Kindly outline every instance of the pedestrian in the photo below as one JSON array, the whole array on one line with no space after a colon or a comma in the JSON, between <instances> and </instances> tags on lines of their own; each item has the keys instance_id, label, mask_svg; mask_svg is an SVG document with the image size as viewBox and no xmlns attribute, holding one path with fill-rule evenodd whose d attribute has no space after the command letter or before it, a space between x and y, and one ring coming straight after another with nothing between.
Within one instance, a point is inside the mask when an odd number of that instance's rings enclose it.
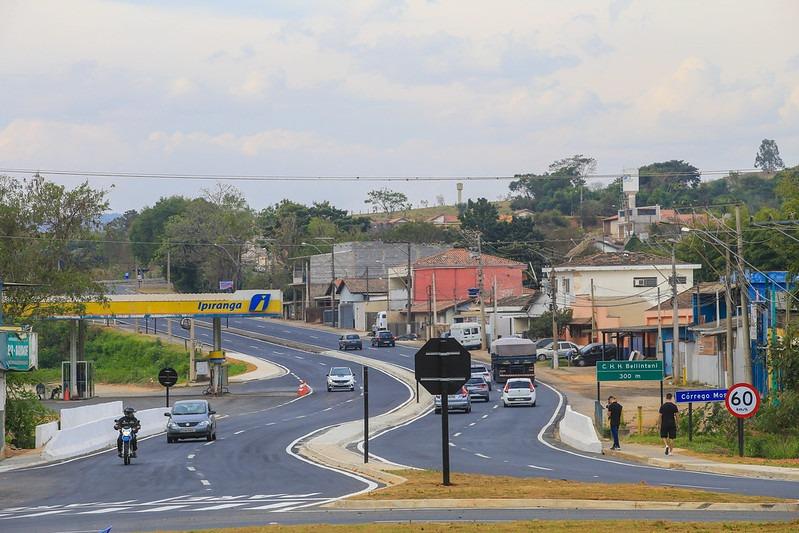
<instances>
[{"instance_id":1,"label":"pedestrian","mask_svg":"<svg viewBox=\"0 0 799 533\"><path fill-rule=\"evenodd\" d=\"M606 407L609 413L610 430L613 440L613 444L610 450L619 450L620 448L618 436L618 432L621 421L623 407L613 395L608 398L608 403Z\"/></svg>"},{"instance_id":2,"label":"pedestrian","mask_svg":"<svg viewBox=\"0 0 799 533\"><path fill-rule=\"evenodd\" d=\"M660 429L660 435L663 440L665 447L665 455L669 455L673 453L673 442L676 438L678 415L678 409L675 403L672 402L672 393L666 393L666 402L659 408L659 418L658 422Z\"/></svg>"}]
</instances>

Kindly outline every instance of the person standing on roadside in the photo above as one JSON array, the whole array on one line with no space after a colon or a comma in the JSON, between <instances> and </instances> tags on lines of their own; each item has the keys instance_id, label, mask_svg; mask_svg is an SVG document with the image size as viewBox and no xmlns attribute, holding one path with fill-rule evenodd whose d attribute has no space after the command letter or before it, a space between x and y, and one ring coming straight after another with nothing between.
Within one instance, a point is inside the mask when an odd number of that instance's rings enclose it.
<instances>
[{"instance_id":1,"label":"person standing on roadside","mask_svg":"<svg viewBox=\"0 0 799 533\"><path fill-rule=\"evenodd\" d=\"M660 435L663 440L665 447L665 455L669 455L673 453L673 442L676 438L678 415L678 409L675 403L672 402L672 393L667 393L665 403L660 407L658 424L660 429Z\"/></svg>"},{"instance_id":2,"label":"person standing on roadside","mask_svg":"<svg viewBox=\"0 0 799 533\"><path fill-rule=\"evenodd\" d=\"M618 432L621 421L623 407L613 395L608 398L608 403L606 407L608 409L609 415L610 429L613 440L613 444L610 450L619 450L620 448L618 437Z\"/></svg>"}]
</instances>

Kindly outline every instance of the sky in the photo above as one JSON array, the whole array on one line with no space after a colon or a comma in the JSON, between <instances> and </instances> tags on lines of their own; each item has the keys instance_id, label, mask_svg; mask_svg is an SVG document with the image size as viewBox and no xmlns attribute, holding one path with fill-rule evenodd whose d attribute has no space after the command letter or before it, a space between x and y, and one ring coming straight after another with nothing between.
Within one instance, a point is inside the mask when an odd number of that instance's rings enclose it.
<instances>
[{"instance_id":1,"label":"sky","mask_svg":"<svg viewBox=\"0 0 799 533\"><path fill-rule=\"evenodd\" d=\"M668 1L370 1L198 1L0 0L0 167L145 173L313 176L501 176L544 171L553 160L579 153L598 159L597 173L610 174L656 161L683 159L704 170L749 169L762 138L776 139L786 165L799 164L799 45L794 38L799 2ZM405 192L416 206L441 194L449 204L456 200L455 182L395 183L309 182L236 182L253 208L259 209L285 198L306 203L325 200L355 212L366 211L366 192L384 186ZM107 189L112 211L139 209L171 194L196 196L214 183L196 181L93 178L92 185ZM465 182L464 197L498 199L508 194L507 182ZM81 180L43 174L70 187Z\"/></svg>"}]
</instances>

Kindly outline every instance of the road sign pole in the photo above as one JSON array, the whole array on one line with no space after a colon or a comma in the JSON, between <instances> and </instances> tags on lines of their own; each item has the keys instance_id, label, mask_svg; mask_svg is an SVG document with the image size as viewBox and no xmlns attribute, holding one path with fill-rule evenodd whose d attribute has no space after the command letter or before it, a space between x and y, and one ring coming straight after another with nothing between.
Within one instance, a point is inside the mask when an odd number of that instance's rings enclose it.
<instances>
[{"instance_id":1,"label":"road sign pole","mask_svg":"<svg viewBox=\"0 0 799 533\"><path fill-rule=\"evenodd\" d=\"M689 441L692 441L693 425L693 415L692 402L688 402L688 435Z\"/></svg>"},{"instance_id":2,"label":"road sign pole","mask_svg":"<svg viewBox=\"0 0 799 533\"><path fill-rule=\"evenodd\" d=\"M169 393L170 387L166 386L168 387L165 387L166 391L166 406L168 409L170 405L169 402Z\"/></svg>"},{"instance_id":3,"label":"road sign pole","mask_svg":"<svg viewBox=\"0 0 799 533\"><path fill-rule=\"evenodd\" d=\"M664 391L663 380L661 380L660 383L660 404L663 405L664 401Z\"/></svg>"},{"instance_id":4,"label":"road sign pole","mask_svg":"<svg viewBox=\"0 0 799 533\"><path fill-rule=\"evenodd\" d=\"M601 394L600 387L600 383L601 382L597 381L597 401L601 403L601 399L600 394Z\"/></svg>"},{"instance_id":5,"label":"road sign pole","mask_svg":"<svg viewBox=\"0 0 799 533\"><path fill-rule=\"evenodd\" d=\"M420 402L419 391L419 382L417 379L416 384L416 403L418 403Z\"/></svg>"},{"instance_id":6,"label":"road sign pole","mask_svg":"<svg viewBox=\"0 0 799 533\"><path fill-rule=\"evenodd\" d=\"M441 396L442 431L442 459L443 485L448 486L450 485L450 472L448 426L448 395L446 389Z\"/></svg>"},{"instance_id":7,"label":"road sign pole","mask_svg":"<svg viewBox=\"0 0 799 533\"><path fill-rule=\"evenodd\" d=\"M739 456L742 457L744 456L744 418L737 418L737 426L738 440Z\"/></svg>"},{"instance_id":8,"label":"road sign pole","mask_svg":"<svg viewBox=\"0 0 799 533\"><path fill-rule=\"evenodd\" d=\"M368 397L368 367L364 366L363 369L363 386L364 408L364 463L368 463L369 453L369 420Z\"/></svg>"}]
</instances>

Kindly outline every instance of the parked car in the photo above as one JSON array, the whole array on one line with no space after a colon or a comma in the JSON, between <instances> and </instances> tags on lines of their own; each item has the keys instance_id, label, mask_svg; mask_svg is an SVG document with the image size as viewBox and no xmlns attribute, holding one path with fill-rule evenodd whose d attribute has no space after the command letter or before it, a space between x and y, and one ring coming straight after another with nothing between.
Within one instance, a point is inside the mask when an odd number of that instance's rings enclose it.
<instances>
[{"instance_id":1,"label":"parked car","mask_svg":"<svg viewBox=\"0 0 799 533\"><path fill-rule=\"evenodd\" d=\"M482 337L480 324L473 322L469 322L465 323L457 323L451 324L449 333L451 337L455 338L464 348L478 350L482 348Z\"/></svg>"},{"instance_id":2,"label":"parked car","mask_svg":"<svg viewBox=\"0 0 799 533\"><path fill-rule=\"evenodd\" d=\"M541 338L543 339L538 339L534 341L536 350L540 348L543 348L549 345L553 342L553 338Z\"/></svg>"},{"instance_id":3,"label":"parked car","mask_svg":"<svg viewBox=\"0 0 799 533\"><path fill-rule=\"evenodd\" d=\"M457 410L461 410L467 413L471 413L471 397L467 388L464 386L455 394L448 395L448 411ZM435 414L440 414L442 409L441 402L441 395L436 395L435 400Z\"/></svg>"},{"instance_id":4,"label":"parked car","mask_svg":"<svg viewBox=\"0 0 799 533\"><path fill-rule=\"evenodd\" d=\"M204 438L209 441L216 440L216 413L211 407L207 400L183 400L175 402L170 412L164 415L170 418L167 424L167 443L173 443L185 438Z\"/></svg>"},{"instance_id":5,"label":"parked car","mask_svg":"<svg viewBox=\"0 0 799 533\"><path fill-rule=\"evenodd\" d=\"M477 375L473 375L464 385L472 398L476 398L478 397L483 399L487 402L490 401L490 387L487 381L481 376Z\"/></svg>"},{"instance_id":6,"label":"parked car","mask_svg":"<svg viewBox=\"0 0 799 533\"><path fill-rule=\"evenodd\" d=\"M580 347L575 343L568 341L558 341L558 357L568 357L573 353L579 350ZM536 349L536 358L541 361L551 359L553 355L553 344L550 340L550 343L544 347Z\"/></svg>"},{"instance_id":7,"label":"parked car","mask_svg":"<svg viewBox=\"0 0 799 533\"><path fill-rule=\"evenodd\" d=\"M507 381L503 390L502 399L504 408L514 405L524 405L536 407L536 393L535 386L529 378L512 378Z\"/></svg>"},{"instance_id":8,"label":"parked car","mask_svg":"<svg viewBox=\"0 0 799 533\"><path fill-rule=\"evenodd\" d=\"M396 336L396 340L403 340L407 341L418 340L419 336L415 333L407 333L409 334L404 334L397 337Z\"/></svg>"},{"instance_id":9,"label":"parked car","mask_svg":"<svg viewBox=\"0 0 799 533\"><path fill-rule=\"evenodd\" d=\"M348 334L344 335L341 335L339 339L339 350L345 351L351 349L356 350L360 350L363 348L362 344L362 340L358 334Z\"/></svg>"},{"instance_id":10,"label":"parked car","mask_svg":"<svg viewBox=\"0 0 799 533\"><path fill-rule=\"evenodd\" d=\"M490 370L485 366L480 364L471 364L471 377L479 376L483 377L488 385L488 390L493 390L492 375Z\"/></svg>"},{"instance_id":11,"label":"parked car","mask_svg":"<svg viewBox=\"0 0 799 533\"><path fill-rule=\"evenodd\" d=\"M350 367L332 367L326 376L327 382L327 392L344 389L345 390L354 391L355 387L355 377Z\"/></svg>"},{"instance_id":12,"label":"parked car","mask_svg":"<svg viewBox=\"0 0 799 533\"><path fill-rule=\"evenodd\" d=\"M618 356L618 351L616 345L612 344L591 343L581 348L570 357L572 365L583 366L595 366L597 361L612 360L616 360Z\"/></svg>"},{"instance_id":13,"label":"parked car","mask_svg":"<svg viewBox=\"0 0 799 533\"><path fill-rule=\"evenodd\" d=\"M380 347L385 346L394 347L395 345L396 339L393 334L389 331L384 330L382 331L378 331L372 339L371 344L372 347Z\"/></svg>"}]
</instances>

